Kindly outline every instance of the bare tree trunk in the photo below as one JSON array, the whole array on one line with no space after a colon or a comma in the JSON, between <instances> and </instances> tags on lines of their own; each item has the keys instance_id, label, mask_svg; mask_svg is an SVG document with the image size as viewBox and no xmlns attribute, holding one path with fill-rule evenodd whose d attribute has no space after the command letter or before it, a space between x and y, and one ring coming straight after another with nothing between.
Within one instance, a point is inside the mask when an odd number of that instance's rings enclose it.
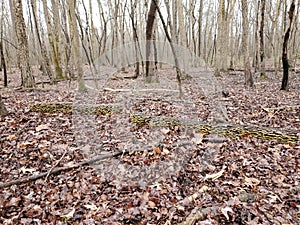
<instances>
[{"instance_id":1,"label":"bare tree trunk","mask_svg":"<svg viewBox=\"0 0 300 225\"><path fill-rule=\"evenodd\" d=\"M156 1L157 0L153 0L155 5L157 8L158 13L162 23L165 33L166 36L171 47L171 48L173 55L175 63L176 71L176 76L178 84L179 90L179 97L182 97L183 94L182 90L181 73L180 71L178 59L176 53L171 37L168 32L167 27L167 25L166 25L161 12Z\"/></svg>"},{"instance_id":2,"label":"bare tree trunk","mask_svg":"<svg viewBox=\"0 0 300 225\"><path fill-rule=\"evenodd\" d=\"M84 85L84 81L82 78L83 75L82 62L79 46L80 42L79 38L79 34L78 27L76 21L76 11L75 13L76 5L76 0L69 0L71 1L67 1L69 13L69 22L71 41L73 49L73 57L78 76L78 90L81 92L86 90L85 83Z\"/></svg>"},{"instance_id":3,"label":"bare tree trunk","mask_svg":"<svg viewBox=\"0 0 300 225\"><path fill-rule=\"evenodd\" d=\"M177 2L178 18L178 28L180 36L179 37L179 42L178 42L181 46L188 47L187 42L186 33L187 35L186 29L186 25L184 20L183 9L182 0L178 1L180 2Z\"/></svg>"},{"instance_id":4,"label":"bare tree trunk","mask_svg":"<svg viewBox=\"0 0 300 225\"><path fill-rule=\"evenodd\" d=\"M1 31L0 44L0 52L1 64L1 68L3 71L3 79L4 87L7 87L8 86L7 77L7 71L5 57L4 58L3 42L2 32Z\"/></svg>"},{"instance_id":5,"label":"bare tree trunk","mask_svg":"<svg viewBox=\"0 0 300 225\"><path fill-rule=\"evenodd\" d=\"M215 76L220 76L221 74L222 66L223 62L221 61L226 60L222 58L223 54L223 47L224 43L222 43L224 34L224 27L225 7L225 0L219 0L218 18L217 25L217 29L216 48L215 69Z\"/></svg>"},{"instance_id":6,"label":"bare tree trunk","mask_svg":"<svg viewBox=\"0 0 300 225\"><path fill-rule=\"evenodd\" d=\"M265 16L265 0L261 0L261 12L260 35L260 56L261 68L260 75L262 78L266 77L265 64L265 51L264 38Z\"/></svg>"},{"instance_id":7,"label":"bare tree trunk","mask_svg":"<svg viewBox=\"0 0 300 225\"><path fill-rule=\"evenodd\" d=\"M157 9L156 4L156 0L152 0L148 14L147 22L146 27L146 80L147 82L151 82L151 76L153 76L152 70L150 67L150 61L151 43L153 35L153 27L155 18L155 14Z\"/></svg>"},{"instance_id":8,"label":"bare tree trunk","mask_svg":"<svg viewBox=\"0 0 300 225\"><path fill-rule=\"evenodd\" d=\"M172 28L173 34L172 32L172 37L173 43L179 44L178 43L178 30L177 32L178 26L177 27L178 21L177 13L178 9L178 3L177 1L179 0L173 0L172 3L173 3L172 6L173 23Z\"/></svg>"},{"instance_id":9,"label":"bare tree trunk","mask_svg":"<svg viewBox=\"0 0 300 225\"><path fill-rule=\"evenodd\" d=\"M248 11L248 5L247 0L242 0L242 24L243 28L242 41L242 47L244 55L244 59L245 75L245 86L248 87L253 87L253 79L251 71L249 55L248 46L248 36L249 30Z\"/></svg>"},{"instance_id":10,"label":"bare tree trunk","mask_svg":"<svg viewBox=\"0 0 300 225\"><path fill-rule=\"evenodd\" d=\"M13 6L11 9L11 13L15 15L14 16L15 20L14 27L16 34L18 43L17 56L18 54L19 63L19 67L21 72L22 86L27 88L31 88L35 87L35 81L31 68L29 60L29 50L26 31L26 27L23 15L23 11L22 0L13 0Z\"/></svg>"},{"instance_id":11,"label":"bare tree trunk","mask_svg":"<svg viewBox=\"0 0 300 225\"><path fill-rule=\"evenodd\" d=\"M2 97L0 93L0 116L5 116L9 113L8 112L3 102L2 101Z\"/></svg>"},{"instance_id":12,"label":"bare tree trunk","mask_svg":"<svg viewBox=\"0 0 300 225\"><path fill-rule=\"evenodd\" d=\"M0 52L1 66L0 64L1 72L3 69L3 79L4 87L7 87L8 85L7 79L7 75L6 60L4 54L3 35L3 25L4 21L3 19L4 15L2 13L1 17L0 32ZM1 7L2 11L4 11L4 3L3 1ZM1 99L1 95L0 97Z\"/></svg>"},{"instance_id":13,"label":"bare tree trunk","mask_svg":"<svg viewBox=\"0 0 300 225\"><path fill-rule=\"evenodd\" d=\"M203 11L203 0L200 1L198 20L198 55L200 58L201 54L201 49L202 45L201 47L202 41L202 27ZM207 24L207 21L206 22Z\"/></svg>"},{"instance_id":14,"label":"bare tree trunk","mask_svg":"<svg viewBox=\"0 0 300 225\"><path fill-rule=\"evenodd\" d=\"M138 35L136 27L135 11L137 7L137 0L131 0L131 10L130 15L132 28L133 30L133 39L135 47L136 56L135 71L135 76L138 77L140 73L140 63L138 59L139 59L139 54L141 57L141 51L140 49Z\"/></svg>"},{"instance_id":15,"label":"bare tree trunk","mask_svg":"<svg viewBox=\"0 0 300 225\"><path fill-rule=\"evenodd\" d=\"M39 46L41 51L42 61L42 70L44 74L44 75L48 76L51 82L54 82L53 77L48 56L47 53L45 44L42 41L39 28L37 16L36 11L36 2L35 0L31 0L31 5L35 27L36 34Z\"/></svg>"},{"instance_id":16,"label":"bare tree trunk","mask_svg":"<svg viewBox=\"0 0 300 225\"><path fill-rule=\"evenodd\" d=\"M288 86L289 70L288 51L288 43L290 35L291 28L293 20L295 8L295 0L292 0L290 8L288 13L289 17L289 26L285 33L283 45L282 56L283 74L282 84L281 86L281 90L288 90Z\"/></svg>"},{"instance_id":17,"label":"bare tree trunk","mask_svg":"<svg viewBox=\"0 0 300 225\"><path fill-rule=\"evenodd\" d=\"M57 36L59 33L59 31L54 29L50 19L49 11L48 7L47 2L46 0L42 0L43 5L44 15L46 23L47 29L48 39L50 46L52 59L53 61L56 74L56 78L59 79L63 78L63 73L62 73L60 53L58 49L58 45L57 41L59 41L59 37ZM56 20L59 18L58 15L53 14L53 18ZM56 7L55 3L56 2L52 1L53 7ZM56 10L53 10L53 12L58 13Z\"/></svg>"}]
</instances>

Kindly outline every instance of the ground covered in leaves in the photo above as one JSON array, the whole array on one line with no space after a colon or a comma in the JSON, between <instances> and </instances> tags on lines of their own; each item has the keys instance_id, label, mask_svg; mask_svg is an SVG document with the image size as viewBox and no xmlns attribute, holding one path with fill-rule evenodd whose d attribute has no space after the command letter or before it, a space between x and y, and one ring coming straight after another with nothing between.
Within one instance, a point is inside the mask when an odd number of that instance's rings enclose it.
<instances>
[{"instance_id":1,"label":"ground covered in leaves","mask_svg":"<svg viewBox=\"0 0 300 225\"><path fill-rule=\"evenodd\" d=\"M50 174L34 181L0 188L0 224L7 224L203 224L300 224L300 144L283 144L276 141L263 141L258 138L241 137L229 138L223 143L206 143L204 135L194 135L194 147L182 149L187 152L188 157L181 169L171 176L161 177L157 180L143 185L127 180L116 181L118 177L108 176L96 170L93 166L87 165L68 170L57 174ZM38 113L29 111L30 105L43 102L74 102L75 82L63 81L54 86L40 85L37 91L15 90L1 90L9 115L0 119L0 178L1 184L65 166L70 166L85 160L84 152L76 144L73 127L72 113ZM299 107L291 108L300 105L300 75L291 75L289 92L279 91L281 77L270 73L266 79L255 78L256 84L255 89L244 89L242 73L232 72L219 79L224 92L220 99L227 112L230 123L239 124L249 124L300 132L300 114ZM128 165L157 163L164 158L172 158L173 144L178 138L180 127L167 127L158 129L164 137L162 145L138 154L124 154L123 161ZM150 105L145 100L133 105L136 111L154 115L180 116L166 103L158 103L154 100ZM201 90L192 88L187 91L192 99L198 99L202 104L197 109L201 121L209 120L209 103ZM113 115L100 115L95 118L99 120L98 129L103 131L103 139L111 136L111 131L120 129L114 122ZM147 127L142 127L132 124L130 130L146 138L152 134ZM110 152L114 149L124 149L124 143L117 142L107 142L106 151ZM114 93L108 91L101 94L101 102L108 103L115 98ZM176 75L173 70L167 68L160 70L160 75L166 78ZM119 84L118 88L126 88L126 82L132 82L127 80L110 81ZM184 82L194 83L190 80Z\"/></svg>"}]
</instances>

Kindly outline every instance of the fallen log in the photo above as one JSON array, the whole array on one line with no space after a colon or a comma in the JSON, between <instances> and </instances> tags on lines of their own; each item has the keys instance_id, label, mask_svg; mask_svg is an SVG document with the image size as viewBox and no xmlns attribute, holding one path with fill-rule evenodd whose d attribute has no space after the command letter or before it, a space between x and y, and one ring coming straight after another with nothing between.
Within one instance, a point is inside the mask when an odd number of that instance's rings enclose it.
<instances>
[{"instance_id":1,"label":"fallen log","mask_svg":"<svg viewBox=\"0 0 300 225\"><path fill-rule=\"evenodd\" d=\"M131 114L130 116L131 122L137 125L141 126L164 127L184 126L197 131L203 134L216 134L221 136L230 137L252 137L257 138L263 140L276 140L280 143L299 143L300 133L293 131L283 130L272 128L267 128L258 126L248 125L226 124L219 124L199 123L201 122L194 123L189 121L185 121L169 117L158 117L149 115L137 114ZM83 113L94 114L102 114L121 113L122 109L115 107L111 105L83 105L76 107L72 103L69 102L65 103L46 103L38 104L30 106L30 110L34 112L51 113L71 113L73 110L77 112Z\"/></svg>"}]
</instances>

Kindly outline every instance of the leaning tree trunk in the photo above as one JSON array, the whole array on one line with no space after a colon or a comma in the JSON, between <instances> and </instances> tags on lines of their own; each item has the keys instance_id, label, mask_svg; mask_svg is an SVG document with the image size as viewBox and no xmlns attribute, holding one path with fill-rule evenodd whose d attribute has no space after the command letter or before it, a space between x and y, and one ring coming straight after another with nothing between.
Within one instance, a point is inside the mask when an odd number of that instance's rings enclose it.
<instances>
[{"instance_id":1,"label":"leaning tree trunk","mask_svg":"<svg viewBox=\"0 0 300 225\"><path fill-rule=\"evenodd\" d=\"M289 17L289 26L285 34L284 38L282 54L283 73L283 77L282 81L281 90L287 90L288 88L289 69L288 52L288 42L289 40L292 23L295 9L295 0L292 0L289 12L288 11Z\"/></svg>"},{"instance_id":2,"label":"leaning tree trunk","mask_svg":"<svg viewBox=\"0 0 300 225\"><path fill-rule=\"evenodd\" d=\"M16 35L18 44L17 53L17 57L19 60L19 67L21 72L22 86L28 88L33 88L35 85L35 81L31 68L29 60L29 48L27 38L25 20L24 22L23 11L22 0L13 0L12 8L11 9L11 13L14 14L14 28Z\"/></svg>"},{"instance_id":3,"label":"leaning tree trunk","mask_svg":"<svg viewBox=\"0 0 300 225\"><path fill-rule=\"evenodd\" d=\"M245 86L248 87L253 87L253 79L251 71L249 55L248 46L248 35L249 31L248 12L248 5L247 0L242 0L242 25L243 29L242 40L242 45L244 56L245 77Z\"/></svg>"}]
</instances>

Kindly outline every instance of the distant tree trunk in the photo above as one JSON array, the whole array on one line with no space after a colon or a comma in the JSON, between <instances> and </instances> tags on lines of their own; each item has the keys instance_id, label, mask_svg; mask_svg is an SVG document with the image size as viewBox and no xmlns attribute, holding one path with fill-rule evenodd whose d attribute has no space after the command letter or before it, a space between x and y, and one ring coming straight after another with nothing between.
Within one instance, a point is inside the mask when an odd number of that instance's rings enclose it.
<instances>
[{"instance_id":1,"label":"distant tree trunk","mask_svg":"<svg viewBox=\"0 0 300 225\"><path fill-rule=\"evenodd\" d=\"M2 101L2 97L0 93L0 116L5 116L9 113L8 112L3 102Z\"/></svg>"},{"instance_id":2,"label":"distant tree trunk","mask_svg":"<svg viewBox=\"0 0 300 225\"><path fill-rule=\"evenodd\" d=\"M289 17L289 25L285 33L283 44L282 57L283 73L283 77L282 81L281 90L287 90L288 88L289 69L288 52L288 42L289 40L292 23L295 9L295 0L292 0L290 8L288 13Z\"/></svg>"},{"instance_id":3,"label":"distant tree trunk","mask_svg":"<svg viewBox=\"0 0 300 225\"><path fill-rule=\"evenodd\" d=\"M151 81L151 77L153 74L150 67L150 59L151 45L153 34L153 27L155 18L155 14L157 9L155 0L152 0L148 14L147 22L146 27L146 80L150 82ZM153 64L152 62L151 64Z\"/></svg>"},{"instance_id":4,"label":"distant tree trunk","mask_svg":"<svg viewBox=\"0 0 300 225\"><path fill-rule=\"evenodd\" d=\"M1 63L0 67L1 69L0 71L4 70L3 71L3 75L4 87L6 87L8 86L7 79L7 75L6 62L4 54L3 37L3 27L4 19L3 21L4 16L2 13L1 17L0 32L0 57ZM5 11L3 10L4 8L4 3L3 1L1 7L2 11Z\"/></svg>"},{"instance_id":5,"label":"distant tree trunk","mask_svg":"<svg viewBox=\"0 0 300 225\"><path fill-rule=\"evenodd\" d=\"M256 13L254 37L255 40L254 43L255 50L253 60L253 65L255 68L255 72L261 71L260 70L261 66L260 61L260 47L259 30L259 16L260 0L258 0L257 3L256 9Z\"/></svg>"},{"instance_id":6,"label":"distant tree trunk","mask_svg":"<svg viewBox=\"0 0 300 225\"><path fill-rule=\"evenodd\" d=\"M37 15L36 10L36 2L35 0L31 0L31 5L33 16L35 27L36 34L39 46L41 50L42 62L42 70L44 74L44 75L48 76L51 82L54 82L53 77L50 65L50 60L49 60L47 52L46 47L41 37L40 32Z\"/></svg>"},{"instance_id":7,"label":"distant tree trunk","mask_svg":"<svg viewBox=\"0 0 300 225\"><path fill-rule=\"evenodd\" d=\"M79 36L79 32L78 27L76 21L76 15L75 11L76 7L76 0L69 0L71 1L67 1L69 13L69 21L70 33L71 41L73 49L73 58L78 76L78 91L81 92L86 91L86 87L85 86L83 78L82 80L83 72L82 63L82 59L79 47L80 43Z\"/></svg>"},{"instance_id":8,"label":"distant tree trunk","mask_svg":"<svg viewBox=\"0 0 300 225\"><path fill-rule=\"evenodd\" d=\"M1 31L0 46L0 50L1 64L1 68L3 71L3 75L4 87L7 87L8 86L7 79L7 74L6 63L4 55L3 46L2 32Z\"/></svg>"},{"instance_id":9,"label":"distant tree trunk","mask_svg":"<svg viewBox=\"0 0 300 225\"><path fill-rule=\"evenodd\" d=\"M180 71L178 59L176 53L171 37L168 32L167 25L165 23L164 19L160 10L158 7L158 2L157 4L156 0L153 0L155 5L156 5L158 13L164 29L166 37L170 45L174 59L175 63L176 71L176 76L178 84L179 90L179 97L182 97L183 93L182 90L181 73Z\"/></svg>"},{"instance_id":10,"label":"distant tree trunk","mask_svg":"<svg viewBox=\"0 0 300 225\"><path fill-rule=\"evenodd\" d=\"M135 12L137 7L137 0L131 0L131 9L130 16L133 33L133 39L135 47L136 58L135 69L135 77L138 77L140 73L140 66L139 55L141 55L141 52L140 47L138 41L138 35L137 31L136 26Z\"/></svg>"},{"instance_id":11,"label":"distant tree trunk","mask_svg":"<svg viewBox=\"0 0 300 225\"><path fill-rule=\"evenodd\" d=\"M261 71L261 77L266 77L265 64L265 56L264 35L265 11L265 0L261 0L261 12L260 35L260 53Z\"/></svg>"},{"instance_id":12,"label":"distant tree trunk","mask_svg":"<svg viewBox=\"0 0 300 225\"><path fill-rule=\"evenodd\" d=\"M53 16L54 26L52 25L49 13L49 11L47 3L49 1L43 0L42 1L43 5L44 15L46 23L48 37L48 41L49 41L52 59L53 61L57 79L61 79L63 78L63 74L61 64L61 58L59 50L59 31L57 25L59 18L59 13L57 7L56 2L52 0Z\"/></svg>"},{"instance_id":13,"label":"distant tree trunk","mask_svg":"<svg viewBox=\"0 0 300 225\"><path fill-rule=\"evenodd\" d=\"M100 47L99 48L99 55L103 54L104 53L106 49L107 37L107 23L108 23L107 19L104 14L104 8L103 10L102 4L100 0L97 0L98 5L99 9L99 13L101 18L100 23L101 21L101 26L103 30L102 35L99 42Z\"/></svg>"},{"instance_id":14,"label":"distant tree trunk","mask_svg":"<svg viewBox=\"0 0 300 225\"><path fill-rule=\"evenodd\" d=\"M222 66L223 62L221 61L226 60L222 58L223 54L223 47L224 43L222 43L224 34L223 35L224 29L223 24L224 26L225 7L225 0L219 0L218 18L217 21L217 29L216 44L216 48L215 67L215 76L220 76L221 74Z\"/></svg>"},{"instance_id":15,"label":"distant tree trunk","mask_svg":"<svg viewBox=\"0 0 300 225\"><path fill-rule=\"evenodd\" d=\"M179 42L178 42L180 45L185 47L188 48L187 35L186 28L187 24L185 24L184 16L183 11L183 5L182 1L179 1L178 3L177 1L178 18L178 28L180 36L179 38Z\"/></svg>"},{"instance_id":16,"label":"distant tree trunk","mask_svg":"<svg viewBox=\"0 0 300 225\"><path fill-rule=\"evenodd\" d=\"M251 71L249 55L248 46L248 36L249 30L248 11L248 5L247 0L242 0L242 25L243 29L242 40L242 47L244 55L245 79L245 86L248 87L253 87L253 79Z\"/></svg>"},{"instance_id":17,"label":"distant tree trunk","mask_svg":"<svg viewBox=\"0 0 300 225\"><path fill-rule=\"evenodd\" d=\"M178 10L178 3L177 1L179 0L173 0L172 3L173 3L172 6L173 23L172 28L172 39L173 43L179 44L178 43L178 18L177 14Z\"/></svg>"},{"instance_id":18,"label":"distant tree trunk","mask_svg":"<svg viewBox=\"0 0 300 225\"><path fill-rule=\"evenodd\" d=\"M22 86L27 88L31 88L35 87L35 81L31 68L29 60L29 49L26 31L26 27L23 15L23 11L22 0L13 0L13 2L11 12L14 16L15 19L14 28L16 35L18 43L17 56L18 54L19 63L19 67L21 72Z\"/></svg>"},{"instance_id":19,"label":"distant tree trunk","mask_svg":"<svg viewBox=\"0 0 300 225\"><path fill-rule=\"evenodd\" d=\"M202 19L203 15L203 0L200 1L198 20L198 52L197 50L198 54L197 54L199 58L201 56L201 52L202 38L202 21L203 17ZM207 24L207 21L206 22Z\"/></svg>"}]
</instances>

